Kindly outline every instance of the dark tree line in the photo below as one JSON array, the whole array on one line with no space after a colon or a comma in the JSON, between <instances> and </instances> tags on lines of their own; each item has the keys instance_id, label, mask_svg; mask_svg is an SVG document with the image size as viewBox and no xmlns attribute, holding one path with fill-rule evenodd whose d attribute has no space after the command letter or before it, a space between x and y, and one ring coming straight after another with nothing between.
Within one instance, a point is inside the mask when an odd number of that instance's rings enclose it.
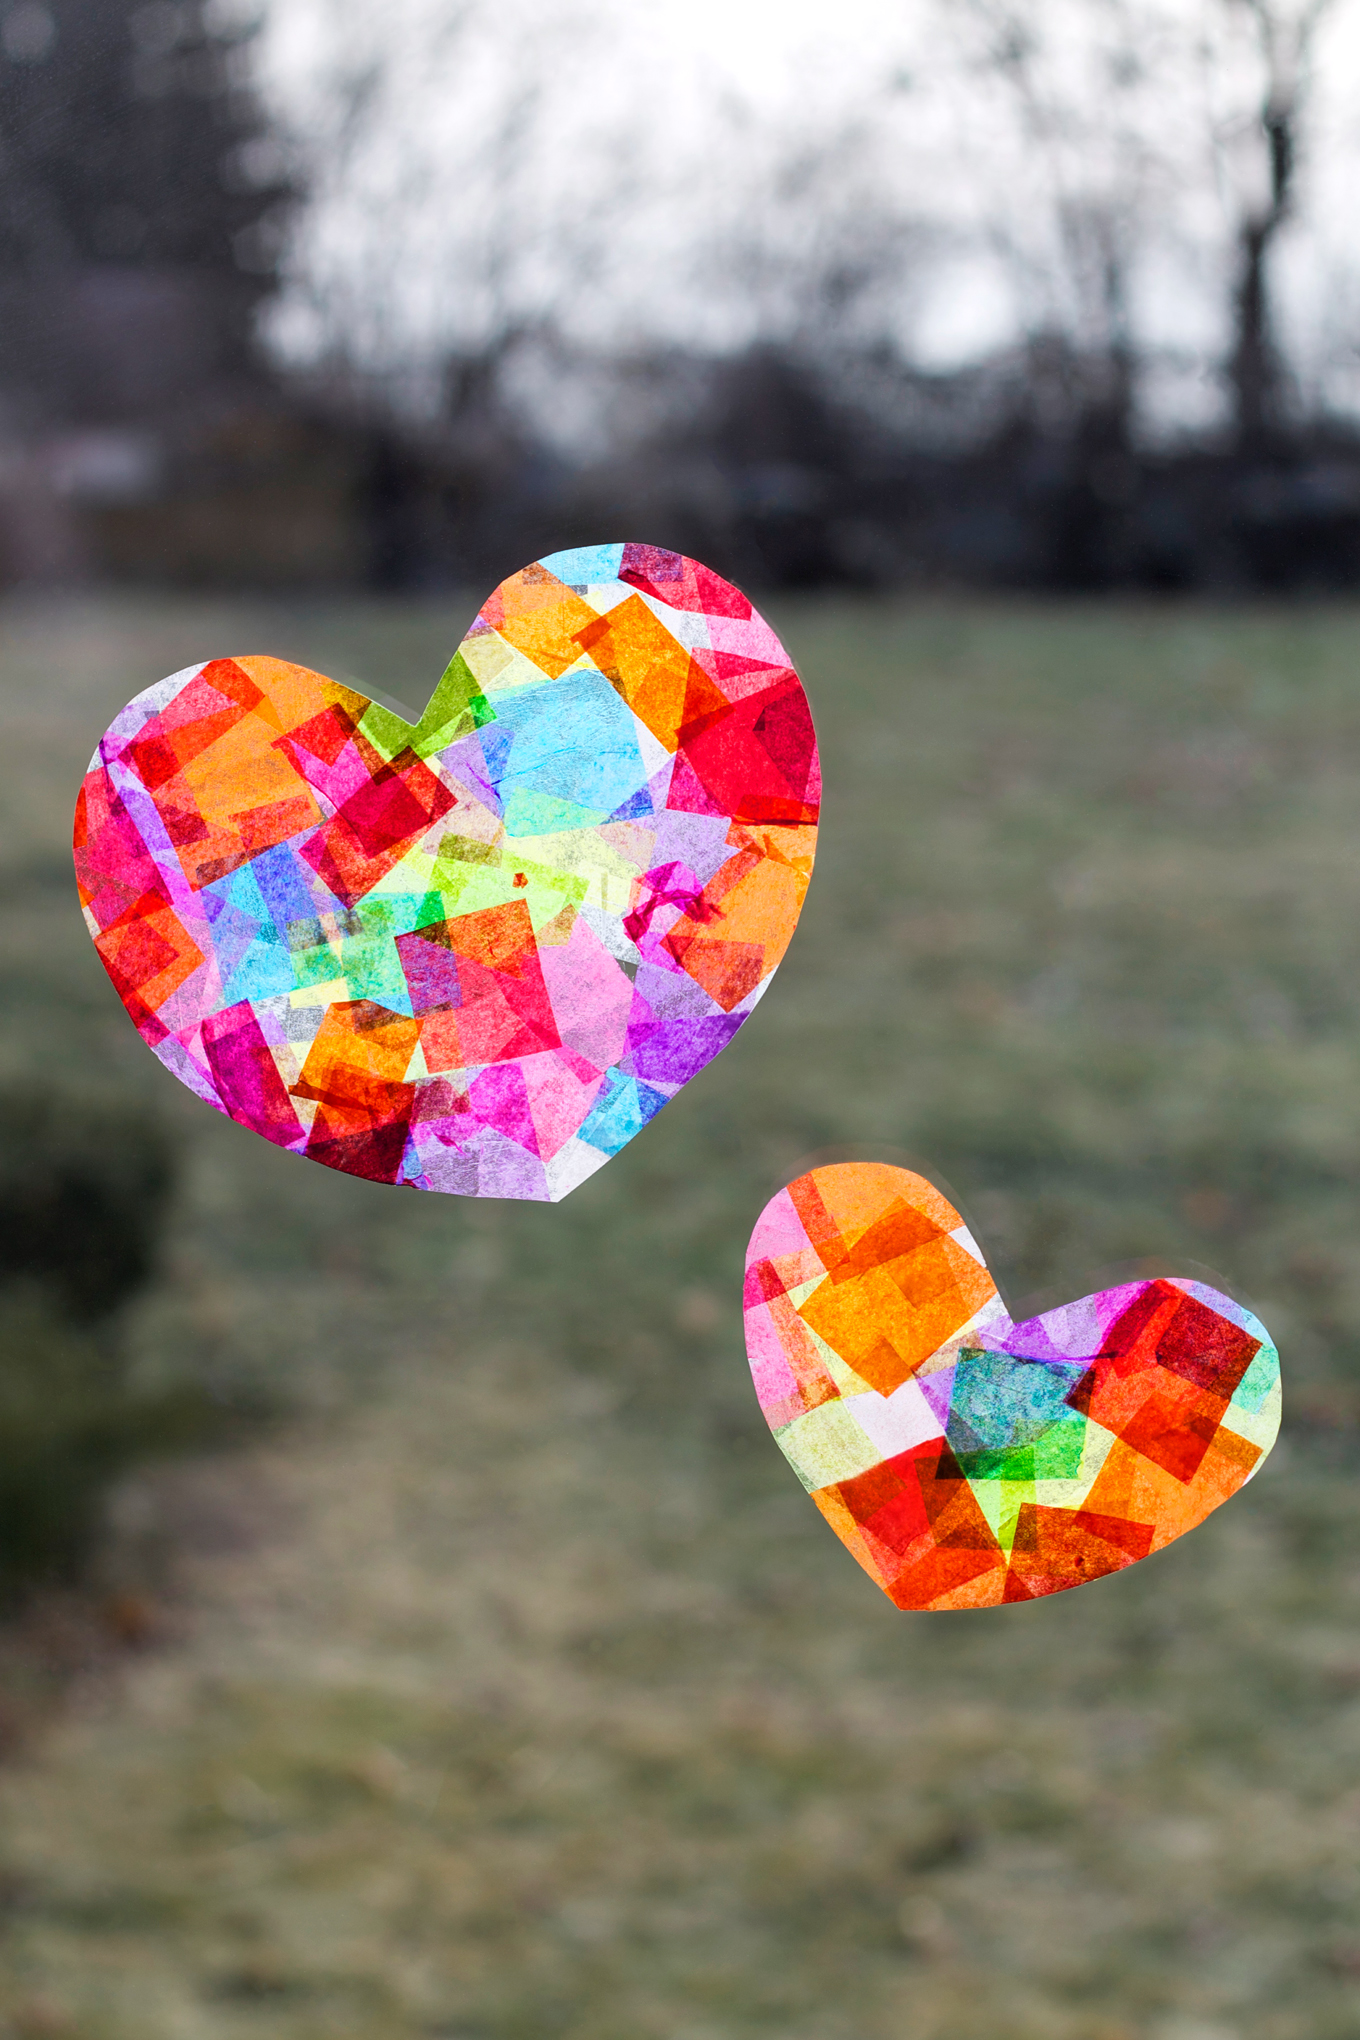
<instances>
[{"instance_id":1,"label":"dark tree line","mask_svg":"<svg viewBox=\"0 0 1360 2040\"><path fill-rule=\"evenodd\" d=\"M244 33L218 28L196 0L21 0L0 18L0 399L11 413L96 421L160 411L219 381L252 372L252 314L271 282L278 211L290 195L280 158L248 87Z\"/></svg>"}]
</instances>

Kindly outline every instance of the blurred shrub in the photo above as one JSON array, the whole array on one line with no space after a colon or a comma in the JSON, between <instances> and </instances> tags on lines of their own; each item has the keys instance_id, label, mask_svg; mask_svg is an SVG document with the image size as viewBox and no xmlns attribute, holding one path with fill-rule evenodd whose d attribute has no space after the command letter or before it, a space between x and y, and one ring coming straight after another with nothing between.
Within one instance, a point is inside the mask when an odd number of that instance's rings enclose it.
<instances>
[{"instance_id":1,"label":"blurred shrub","mask_svg":"<svg viewBox=\"0 0 1360 2040\"><path fill-rule=\"evenodd\" d=\"M12 1601L32 1585L75 1577L89 1553L100 1524L102 1499L109 1482L131 1461L157 1451L191 1443L201 1436L211 1409L200 1391L188 1385L141 1394L131 1385L124 1342L63 1319L38 1289L0 1294L0 1604Z\"/></svg>"},{"instance_id":2,"label":"blurred shrub","mask_svg":"<svg viewBox=\"0 0 1360 2040\"><path fill-rule=\"evenodd\" d=\"M33 1087L0 1089L0 1284L37 1280L70 1317L88 1322L107 1315L149 1278L174 1176L165 1133L145 1113L74 1093Z\"/></svg>"},{"instance_id":3,"label":"blurred shrub","mask_svg":"<svg viewBox=\"0 0 1360 2040\"><path fill-rule=\"evenodd\" d=\"M211 1406L196 1386L139 1390L118 1309L152 1277L173 1183L172 1155L163 1131L140 1110L115 1107L75 1092L35 1087L0 1089L0 1601L12 1601L31 1584L73 1576L90 1551L106 1486L122 1467L145 1453L188 1442L202 1431Z\"/></svg>"}]
</instances>

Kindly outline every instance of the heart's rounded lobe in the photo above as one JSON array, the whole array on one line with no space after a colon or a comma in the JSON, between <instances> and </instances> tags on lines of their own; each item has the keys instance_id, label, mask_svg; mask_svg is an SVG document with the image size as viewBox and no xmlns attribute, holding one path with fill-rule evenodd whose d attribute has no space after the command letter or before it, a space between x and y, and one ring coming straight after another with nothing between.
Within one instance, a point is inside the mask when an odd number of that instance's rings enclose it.
<instances>
[{"instance_id":1,"label":"heart's rounded lobe","mask_svg":"<svg viewBox=\"0 0 1360 2040\"><path fill-rule=\"evenodd\" d=\"M1280 1419L1279 1360L1263 1324L1229 1297L1197 1281L1161 1278L1130 1281L1015 1325L958 1213L922 1176L884 1164L848 1163L814 1169L778 1193L761 1214L748 1247L744 1303L748 1353L760 1404L780 1446L827 1521L892 1600L905 1610L980 1607L1059 1592L1134 1563L1192 1528L1250 1477L1274 1442Z\"/></svg>"},{"instance_id":2,"label":"heart's rounded lobe","mask_svg":"<svg viewBox=\"0 0 1360 2040\"><path fill-rule=\"evenodd\" d=\"M506 580L483 607L415 726L349 687L271 657L214 658L146 689L116 718L92 759L77 806L74 853L85 916L103 963L146 1041L170 1070L211 1105L290 1151L373 1180L463 1194L558 1200L612 1156L732 1038L764 991L794 931L812 869L821 788L815 739L805 694L775 634L737 589L683 556L636 544L557 553Z\"/></svg>"}]
</instances>

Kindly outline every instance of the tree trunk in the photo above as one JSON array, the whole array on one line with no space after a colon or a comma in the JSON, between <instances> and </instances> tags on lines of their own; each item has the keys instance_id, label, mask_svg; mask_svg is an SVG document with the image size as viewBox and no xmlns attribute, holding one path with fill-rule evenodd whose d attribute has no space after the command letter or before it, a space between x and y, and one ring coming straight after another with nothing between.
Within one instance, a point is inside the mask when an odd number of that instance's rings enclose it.
<instances>
[{"instance_id":1,"label":"tree trunk","mask_svg":"<svg viewBox=\"0 0 1360 2040\"><path fill-rule=\"evenodd\" d=\"M1265 262L1279 217L1273 214L1244 222L1239 235L1239 272L1234 295L1234 345L1230 363L1238 450L1246 455L1264 453L1280 424L1279 390L1281 367L1271 334Z\"/></svg>"}]
</instances>

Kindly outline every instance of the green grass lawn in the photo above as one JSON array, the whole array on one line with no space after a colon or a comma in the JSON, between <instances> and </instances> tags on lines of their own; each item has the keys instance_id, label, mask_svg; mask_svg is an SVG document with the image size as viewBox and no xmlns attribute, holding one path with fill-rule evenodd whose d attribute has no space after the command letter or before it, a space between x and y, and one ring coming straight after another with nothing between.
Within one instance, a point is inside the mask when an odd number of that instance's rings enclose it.
<instances>
[{"instance_id":1,"label":"green grass lawn","mask_svg":"<svg viewBox=\"0 0 1360 2040\"><path fill-rule=\"evenodd\" d=\"M70 1074L158 1113L183 1151L183 1191L163 1274L127 1326L148 1381L191 1372L222 1401L281 1413L241 1450L134 1476L115 1495L104 1573L155 1599L157 1641L70 1693L64 1714L0 1771L0 2034L94 2040L1320 2040L1360 2034L1360 611L774 604L817 714L827 786L823 847L801 930L764 1006L731 1048L619 1158L556 1210L406 1196L299 1163L193 1103L136 1041L81 929L65 846L77 777L111 713L147 681L216 652L274 650L419 705L472 609L88 601L2 610L0 1078ZM950 1185L1012 1303L1082 1295L1110 1265L1149 1258L1207 1266L1266 1318L1285 1368L1285 1436L1258 1481L1193 1536L1132 1571L1049 1601L965 1615L896 1614L824 1526L762 1426L742 1354L738 1286L746 1237L765 1200L811 1156L870 1147L918 1159Z\"/></svg>"}]
</instances>

